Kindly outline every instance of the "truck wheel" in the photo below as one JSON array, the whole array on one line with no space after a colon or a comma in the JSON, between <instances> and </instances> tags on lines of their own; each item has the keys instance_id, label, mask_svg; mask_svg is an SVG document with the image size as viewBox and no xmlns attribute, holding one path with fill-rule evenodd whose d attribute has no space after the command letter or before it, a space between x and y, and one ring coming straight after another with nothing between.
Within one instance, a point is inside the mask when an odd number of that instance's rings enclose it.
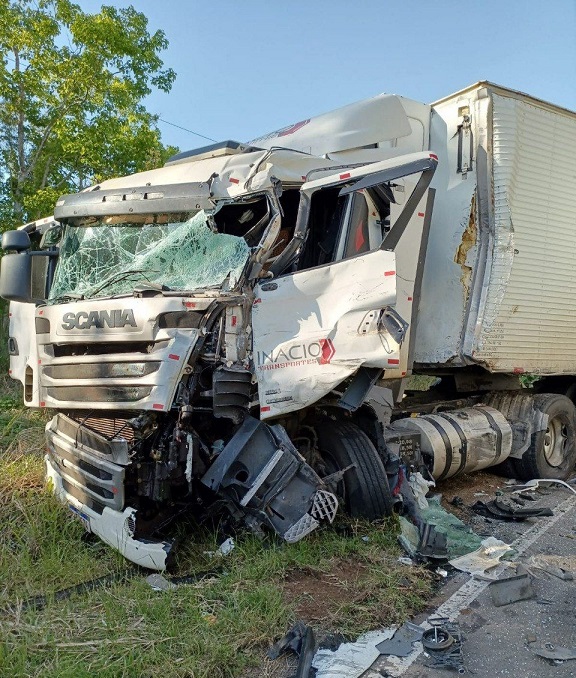
<instances>
[{"instance_id":1,"label":"truck wheel","mask_svg":"<svg viewBox=\"0 0 576 678\"><path fill-rule=\"evenodd\" d=\"M384 466L376 449L369 438L359 427L352 423L328 420L323 420L316 428L319 452L327 475L352 466L343 476L334 489L335 493L342 498L347 511L352 517L373 520L391 514L393 509L393 500Z\"/></svg>"},{"instance_id":2,"label":"truck wheel","mask_svg":"<svg viewBox=\"0 0 576 678\"><path fill-rule=\"evenodd\" d=\"M548 422L546 430L536 432L532 436L531 444L521 458L513 460L517 477L523 480L528 480L537 478L560 479L566 479L574 469L576 462L576 408L570 399L565 396L557 394L536 394L533 399L535 408L548 415Z\"/></svg>"}]
</instances>

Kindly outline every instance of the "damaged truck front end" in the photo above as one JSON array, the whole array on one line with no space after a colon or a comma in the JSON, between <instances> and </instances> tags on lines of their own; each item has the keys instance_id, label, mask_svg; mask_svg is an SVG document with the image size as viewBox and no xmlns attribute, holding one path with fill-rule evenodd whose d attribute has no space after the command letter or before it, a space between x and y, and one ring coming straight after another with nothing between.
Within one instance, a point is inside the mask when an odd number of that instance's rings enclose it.
<instances>
[{"instance_id":1,"label":"damaged truck front end","mask_svg":"<svg viewBox=\"0 0 576 678\"><path fill-rule=\"evenodd\" d=\"M26 307L35 336L23 376L26 404L56 411L47 426L47 474L56 494L91 531L138 565L165 570L174 548L166 526L184 512L200 519L222 516L257 533L268 530L293 543L336 515L339 495L353 514L364 498L353 489L360 462L343 450L331 452L331 422L360 409L368 390L386 371L399 369L401 347L408 325L396 311L395 245L425 198L436 160L428 154L416 154L400 167L392 161L333 175L318 158L313 169L327 177L302 185L302 171L286 171L283 182L274 177L268 152L261 152L247 165L244 188L221 190L222 172L204 182L103 187L59 199L55 210L56 228L34 252L20 236L7 235L0 294ZM376 502L372 518L392 508L386 471L387 453L380 427L373 420L374 437L359 433L364 454L375 472L371 481L386 499ZM419 178L405 205L395 213L394 179L412 174ZM31 289L35 266L43 257L57 264L45 267L46 299L36 298Z\"/></svg>"}]
</instances>

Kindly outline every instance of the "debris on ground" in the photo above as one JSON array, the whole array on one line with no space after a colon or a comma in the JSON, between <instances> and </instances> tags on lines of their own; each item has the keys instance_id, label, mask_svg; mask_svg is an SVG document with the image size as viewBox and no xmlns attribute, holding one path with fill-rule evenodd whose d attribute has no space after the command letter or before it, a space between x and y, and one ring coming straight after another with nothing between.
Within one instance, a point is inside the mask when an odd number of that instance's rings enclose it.
<instances>
[{"instance_id":1,"label":"debris on ground","mask_svg":"<svg viewBox=\"0 0 576 678\"><path fill-rule=\"evenodd\" d=\"M312 665L317 671L316 678L359 678L375 661L381 655L376 646L394 635L396 628L373 631L361 635L355 642L341 644L335 651L320 648L313 659Z\"/></svg>"},{"instance_id":2,"label":"debris on ground","mask_svg":"<svg viewBox=\"0 0 576 678\"><path fill-rule=\"evenodd\" d=\"M450 565L459 570L475 575L483 576L486 572L500 563L500 560L507 552L512 551L510 545L493 537L489 537L481 541L481 547L477 550L449 561Z\"/></svg>"},{"instance_id":3,"label":"debris on ground","mask_svg":"<svg viewBox=\"0 0 576 678\"><path fill-rule=\"evenodd\" d=\"M235 547L235 543L234 538L230 537L223 541L215 551L205 551L204 554L211 558L218 557L223 557L229 554Z\"/></svg>"},{"instance_id":4,"label":"debris on ground","mask_svg":"<svg viewBox=\"0 0 576 678\"><path fill-rule=\"evenodd\" d=\"M435 486L435 480L426 480L420 472L412 472L408 481L416 502L419 508L424 509L428 508L428 501L426 496L430 489L430 488Z\"/></svg>"},{"instance_id":5,"label":"debris on ground","mask_svg":"<svg viewBox=\"0 0 576 678\"><path fill-rule=\"evenodd\" d=\"M574 579L574 573L576 573L576 557L572 556L552 555L540 554L531 557L528 563L530 567L534 567L565 581L570 581Z\"/></svg>"},{"instance_id":6,"label":"debris on ground","mask_svg":"<svg viewBox=\"0 0 576 678\"><path fill-rule=\"evenodd\" d=\"M286 634L283 638L278 641L268 650L267 654L270 659L275 660L281 655L289 650L298 655L299 659L295 678L309 678L312 667L312 663L316 650L316 639L313 629L302 621L298 621Z\"/></svg>"},{"instance_id":7,"label":"debris on ground","mask_svg":"<svg viewBox=\"0 0 576 678\"><path fill-rule=\"evenodd\" d=\"M167 579L159 573L154 573L146 577L146 582L151 586L153 590L158 591L166 591L176 589L177 585Z\"/></svg>"},{"instance_id":8,"label":"debris on ground","mask_svg":"<svg viewBox=\"0 0 576 678\"><path fill-rule=\"evenodd\" d=\"M413 643L421 639L425 629L410 622L407 622L395 632L393 637L376 645L376 647L382 655L392 655L400 657L408 656L411 652Z\"/></svg>"},{"instance_id":9,"label":"debris on ground","mask_svg":"<svg viewBox=\"0 0 576 678\"><path fill-rule=\"evenodd\" d=\"M429 660L425 665L430 668L435 668L456 670L460 673L464 673L464 668L462 648L462 637L458 623L444 618L438 618L430 621L432 628L426 630L422 637L422 645Z\"/></svg>"},{"instance_id":10,"label":"debris on ground","mask_svg":"<svg viewBox=\"0 0 576 678\"><path fill-rule=\"evenodd\" d=\"M550 643L545 643L544 645L536 648L532 647L530 648L536 655L546 659L552 660L554 663L558 663L569 660L576 659L576 647L569 648L557 647Z\"/></svg>"},{"instance_id":11,"label":"debris on ground","mask_svg":"<svg viewBox=\"0 0 576 678\"><path fill-rule=\"evenodd\" d=\"M532 579L529 573L523 572L513 576L499 579L489 584L489 588L494 605L498 607L533 598L535 594L532 584Z\"/></svg>"},{"instance_id":12,"label":"debris on ground","mask_svg":"<svg viewBox=\"0 0 576 678\"><path fill-rule=\"evenodd\" d=\"M574 494L576 494L576 490L569 484L563 480L555 479L543 479L536 479L530 480L523 485L517 486L512 485L509 489L514 493L521 493L527 490L532 490L539 489L543 485L560 485Z\"/></svg>"},{"instance_id":13,"label":"debris on ground","mask_svg":"<svg viewBox=\"0 0 576 678\"><path fill-rule=\"evenodd\" d=\"M470 507L476 513L488 518L509 521L522 521L534 517L549 517L554 515L552 510L549 508L526 507L522 504L516 503L515 498L498 497L488 502L478 501Z\"/></svg>"}]
</instances>

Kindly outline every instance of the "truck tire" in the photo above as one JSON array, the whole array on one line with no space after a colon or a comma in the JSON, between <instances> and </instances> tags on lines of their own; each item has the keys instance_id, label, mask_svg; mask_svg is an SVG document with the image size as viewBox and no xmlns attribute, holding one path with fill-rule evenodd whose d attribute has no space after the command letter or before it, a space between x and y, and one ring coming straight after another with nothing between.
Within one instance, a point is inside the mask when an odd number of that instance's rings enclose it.
<instances>
[{"instance_id":1,"label":"truck tire","mask_svg":"<svg viewBox=\"0 0 576 678\"><path fill-rule=\"evenodd\" d=\"M383 462L369 437L355 424L340 421L324 420L316 426L320 455L329 473L345 469L351 465L354 467L346 471L335 489L336 494L343 498L346 511L354 518L376 519L392 514L394 503Z\"/></svg>"},{"instance_id":2,"label":"truck tire","mask_svg":"<svg viewBox=\"0 0 576 678\"><path fill-rule=\"evenodd\" d=\"M576 462L576 408L570 399L563 395L555 394L536 394L533 399L535 408L548 416L548 424L546 430L536 432L532 436L530 447L526 450L521 459L513 459L517 477L524 481L537 478L558 479L565 480L574 469Z\"/></svg>"}]
</instances>

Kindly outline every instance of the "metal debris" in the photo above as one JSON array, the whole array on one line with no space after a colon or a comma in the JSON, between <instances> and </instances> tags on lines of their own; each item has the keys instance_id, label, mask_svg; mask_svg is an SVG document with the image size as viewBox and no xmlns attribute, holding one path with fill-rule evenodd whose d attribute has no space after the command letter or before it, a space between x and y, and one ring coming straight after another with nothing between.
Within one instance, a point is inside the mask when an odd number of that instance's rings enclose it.
<instances>
[{"instance_id":1,"label":"metal debris","mask_svg":"<svg viewBox=\"0 0 576 678\"><path fill-rule=\"evenodd\" d=\"M456 670L460 673L465 673L463 661L462 644L462 636L457 622L452 622L445 618L430 620L432 627L424 632L422 639L422 643L426 653L430 660L426 665L431 668L447 669Z\"/></svg>"},{"instance_id":2,"label":"metal debris","mask_svg":"<svg viewBox=\"0 0 576 678\"><path fill-rule=\"evenodd\" d=\"M471 509L480 515L490 518L508 521L522 521L532 517L548 517L554 515L550 508L527 508L518 504L511 499L500 497L488 502L478 501L470 507Z\"/></svg>"},{"instance_id":3,"label":"metal debris","mask_svg":"<svg viewBox=\"0 0 576 678\"><path fill-rule=\"evenodd\" d=\"M571 648L557 647L550 643L546 643L542 646L537 648L530 647L537 656L557 662L561 662L569 660L576 659L576 647Z\"/></svg>"},{"instance_id":4,"label":"metal debris","mask_svg":"<svg viewBox=\"0 0 576 678\"><path fill-rule=\"evenodd\" d=\"M516 602L533 598L535 594L532 585L532 579L528 573L518 575L497 580L489 584L489 588L494 605L498 607Z\"/></svg>"},{"instance_id":5,"label":"metal debris","mask_svg":"<svg viewBox=\"0 0 576 678\"><path fill-rule=\"evenodd\" d=\"M345 643L341 645L334 651L322 648L317 651L312 664L317 671L316 678L359 678L374 662L380 655L376 646L385 640L391 638L396 629L387 629L382 631L373 631L362 635L353 643Z\"/></svg>"}]
</instances>

